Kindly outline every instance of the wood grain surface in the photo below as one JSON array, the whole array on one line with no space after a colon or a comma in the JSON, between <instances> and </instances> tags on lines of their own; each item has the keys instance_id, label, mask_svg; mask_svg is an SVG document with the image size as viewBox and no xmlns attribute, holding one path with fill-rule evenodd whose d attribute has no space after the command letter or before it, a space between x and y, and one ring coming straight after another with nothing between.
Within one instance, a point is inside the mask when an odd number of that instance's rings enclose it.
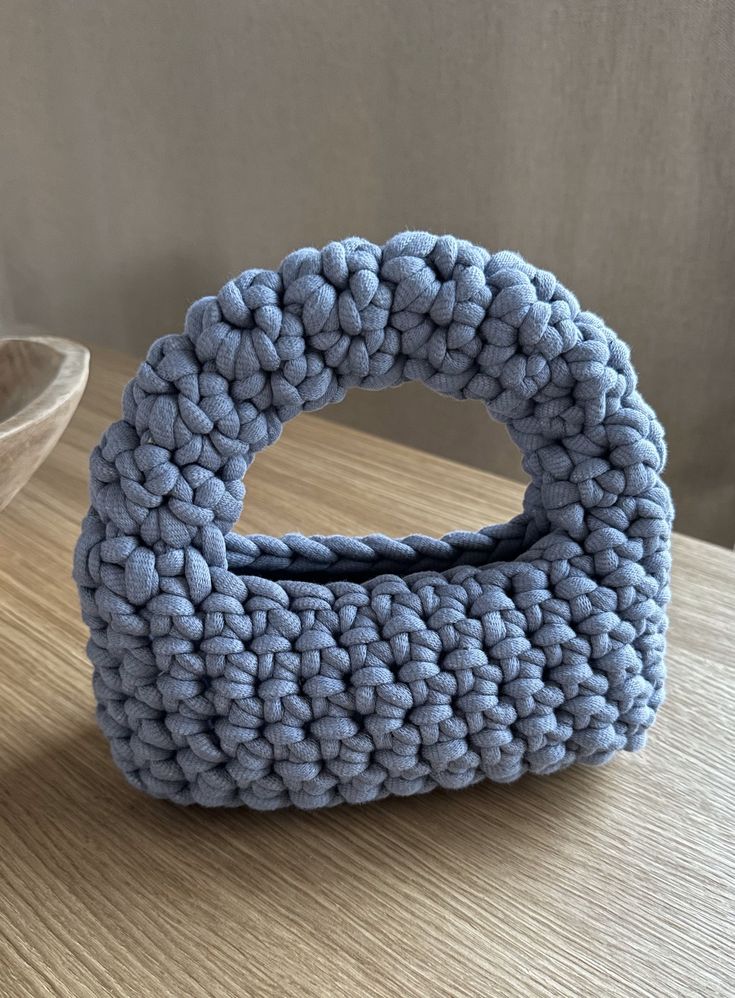
<instances>
[{"instance_id":1,"label":"wood grain surface","mask_svg":"<svg viewBox=\"0 0 735 998\"><path fill-rule=\"evenodd\" d=\"M87 454L102 430L119 412L119 391L135 365L117 355L95 352L87 395L54 453L0 517L0 988L3 998L133 996L378 996L731 996L735 991L733 960L735 758L735 554L698 541L676 537L668 698L645 752L620 758L602 769L576 768L546 777L317 812L208 811L156 802L130 789L109 759L107 745L95 727L85 635L69 570L72 550L86 503ZM519 485L305 415L288 426L280 443L257 461L248 476L247 529L263 531L433 533L506 519L521 507Z\"/></svg>"}]
</instances>

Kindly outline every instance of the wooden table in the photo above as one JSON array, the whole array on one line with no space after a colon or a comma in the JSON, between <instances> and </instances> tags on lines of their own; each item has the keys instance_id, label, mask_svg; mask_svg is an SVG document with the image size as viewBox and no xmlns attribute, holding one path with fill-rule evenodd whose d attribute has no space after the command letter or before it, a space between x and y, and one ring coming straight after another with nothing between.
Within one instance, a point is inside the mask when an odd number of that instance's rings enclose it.
<instances>
[{"instance_id":1,"label":"wooden table","mask_svg":"<svg viewBox=\"0 0 735 998\"><path fill-rule=\"evenodd\" d=\"M69 571L72 549L86 504L86 455L106 424L117 416L120 388L135 366L128 358L97 352L86 398L56 451L0 518L0 844L0 995L7 996L333 996L722 996L735 994L733 959L733 848L735 733L735 554L691 539L676 537L669 697L646 751L598 769L577 768L546 778L527 777L514 785L480 784L468 790L311 813L185 810L149 799L128 787L110 761L106 743L95 727L85 636ZM522 486L311 417L290 423L279 445L258 459L249 476L248 531L435 533L507 519L520 508Z\"/></svg>"}]
</instances>

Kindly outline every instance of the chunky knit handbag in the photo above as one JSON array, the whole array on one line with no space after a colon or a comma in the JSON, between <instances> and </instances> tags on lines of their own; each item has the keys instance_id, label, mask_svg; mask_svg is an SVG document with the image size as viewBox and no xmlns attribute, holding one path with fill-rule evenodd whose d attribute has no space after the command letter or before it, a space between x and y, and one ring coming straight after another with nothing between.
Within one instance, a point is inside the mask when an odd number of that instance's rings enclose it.
<instances>
[{"instance_id":1,"label":"chunky knit handbag","mask_svg":"<svg viewBox=\"0 0 735 998\"><path fill-rule=\"evenodd\" d=\"M619 750L640 748L663 695L672 505L659 475L665 458L661 426L638 393L627 347L552 276L509 252L494 253L450 236L407 231L378 246L357 238L293 252L276 271L250 269L189 309L183 334L158 339L123 395L123 419L109 427L91 458L91 505L76 549L75 574L90 640L99 723L123 772L133 786L182 804L317 807L466 786L484 778L510 782L525 772L550 773L574 762L603 763ZM519 444L530 479L522 514L505 524L435 537L243 536L231 531L242 511L244 472L256 453L276 440L286 420L342 399L349 388L379 389L416 379L454 399L480 399Z\"/></svg>"}]
</instances>

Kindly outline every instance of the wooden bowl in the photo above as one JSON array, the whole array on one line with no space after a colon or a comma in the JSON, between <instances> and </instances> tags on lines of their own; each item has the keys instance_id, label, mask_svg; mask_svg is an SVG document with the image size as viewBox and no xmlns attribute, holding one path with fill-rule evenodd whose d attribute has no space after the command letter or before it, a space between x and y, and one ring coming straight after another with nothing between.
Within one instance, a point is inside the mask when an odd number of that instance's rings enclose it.
<instances>
[{"instance_id":1,"label":"wooden bowl","mask_svg":"<svg viewBox=\"0 0 735 998\"><path fill-rule=\"evenodd\" d=\"M0 511L14 497L53 448L77 407L87 380L90 353L85 347L67 340L41 336L0 338Z\"/></svg>"}]
</instances>

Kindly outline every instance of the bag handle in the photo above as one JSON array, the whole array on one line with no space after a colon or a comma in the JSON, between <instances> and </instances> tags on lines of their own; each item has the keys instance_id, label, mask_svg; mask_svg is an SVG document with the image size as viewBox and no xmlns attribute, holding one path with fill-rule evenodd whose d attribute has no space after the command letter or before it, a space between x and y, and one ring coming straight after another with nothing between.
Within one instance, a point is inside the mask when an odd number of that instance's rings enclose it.
<instances>
[{"instance_id":1,"label":"bag handle","mask_svg":"<svg viewBox=\"0 0 735 998\"><path fill-rule=\"evenodd\" d=\"M342 399L349 388L381 389L414 379L456 399L481 399L490 414L505 423L523 455L523 465L531 479L524 501L525 517L534 520L538 536L558 530L603 559L609 571L616 547L649 557L652 574L670 521L669 495L658 477L666 456L660 424L638 393L628 349L595 314L581 310L575 297L547 271L538 270L512 252L493 253L452 236L405 231L381 247L355 237L289 254L277 270L248 270L226 284L216 297L201 298L188 309L184 333L157 339L123 396L123 419L108 429L91 459L91 502L104 535L131 539L151 551L197 549L209 565L228 566L224 538L242 514L244 473L257 452L276 441L286 420ZM145 553L133 561L149 564Z\"/></svg>"}]
</instances>

